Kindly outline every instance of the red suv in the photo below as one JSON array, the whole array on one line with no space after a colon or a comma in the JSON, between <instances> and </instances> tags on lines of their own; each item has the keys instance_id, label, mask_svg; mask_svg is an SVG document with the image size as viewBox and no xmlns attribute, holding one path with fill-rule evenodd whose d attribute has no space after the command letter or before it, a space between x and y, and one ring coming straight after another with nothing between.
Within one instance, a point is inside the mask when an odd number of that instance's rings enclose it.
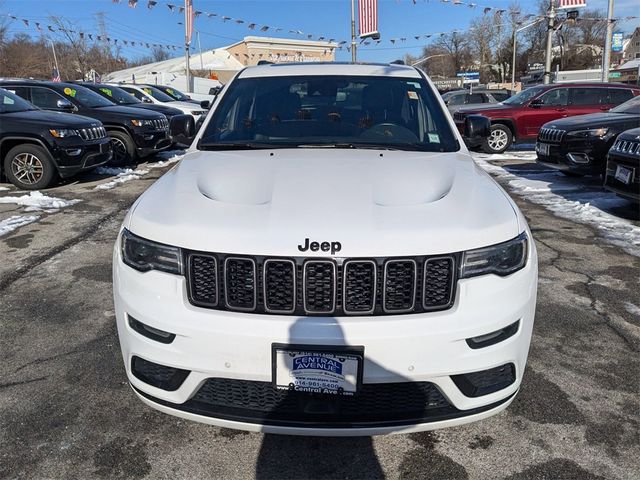
<instances>
[{"instance_id":1,"label":"red suv","mask_svg":"<svg viewBox=\"0 0 640 480\"><path fill-rule=\"evenodd\" d=\"M478 138L474 139L465 138L465 142L469 148L481 146L486 153L502 153L513 143L534 143L540 128L543 124L556 119L608 110L640 94L640 88L622 84L581 83L579 84L554 84L531 87L500 103L461 109L454 114L454 120L458 129L463 133L465 119L467 115L479 114L488 117L492 124L490 137L482 139Z\"/></svg>"}]
</instances>

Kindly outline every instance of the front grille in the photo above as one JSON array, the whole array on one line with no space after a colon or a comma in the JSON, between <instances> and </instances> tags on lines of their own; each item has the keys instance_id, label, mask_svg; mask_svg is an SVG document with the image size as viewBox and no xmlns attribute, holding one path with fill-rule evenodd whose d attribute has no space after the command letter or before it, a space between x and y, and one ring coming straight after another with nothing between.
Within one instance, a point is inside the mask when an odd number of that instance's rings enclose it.
<instances>
[{"instance_id":1,"label":"front grille","mask_svg":"<svg viewBox=\"0 0 640 480\"><path fill-rule=\"evenodd\" d=\"M459 122L465 121L464 120L466 115L460 112L455 112L454 115L454 121Z\"/></svg>"},{"instance_id":2,"label":"front grille","mask_svg":"<svg viewBox=\"0 0 640 480\"><path fill-rule=\"evenodd\" d=\"M162 116L164 117L160 119L156 119L152 120L154 128L158 129L159 130L168 130L169 128L169 122L166 117Z\"/></svg>"},{"instance_id":3,"label":"front grille","mask_svg":"<svg viewBox=\"0 0 640 480\"><path fill-rule=\"evenodd\" d=\"M619 153L623 153L629 155L640 155L640 142L632 141L630 140L618 139L614 144L611 150Z\"/></svg>"},{"instance_id":4,"label":"front grille","mask_svg":"<svg viewBox=\"0 0 640 480\"><path fill-rule=\"evenodd\" d=\"M566 132L564 130L547 128L541 128L538 135L538 140L543 142L554 143L560 143L562 140Z\"/></svg>"},{"instance_id":5,"label":"front grille","mask_svg":"<svg viewBox=\"0 0 640 480\"><path fill-rule=\"evenodd\" d=\"M185 260L189 299L192 304L213 309L273 314L308 315L377 315L415 313L449 308L454 302L458 254L432 257L388 258L337 258L327 259L254 257L194 252L187 252Z\"/></svg>"},{"instance_id":6,"label":"front grille","mask_svg":"<svg viewBox=\"0 0 640 480\"><path fill-rule=\"evenodd\" d=\"M107 135L106 129L103 127L94 127L90 128L86 128L80 129L78 131L81 138L86 141L93 140L102 139L106 137Z\"/></svg>"}]
</instances>

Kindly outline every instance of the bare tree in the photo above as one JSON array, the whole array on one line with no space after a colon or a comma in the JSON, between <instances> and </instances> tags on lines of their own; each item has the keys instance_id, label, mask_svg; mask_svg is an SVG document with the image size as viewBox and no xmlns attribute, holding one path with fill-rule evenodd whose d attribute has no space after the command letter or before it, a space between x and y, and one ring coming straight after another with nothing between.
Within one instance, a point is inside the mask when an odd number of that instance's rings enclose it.
<instances>
[{"instance_id":1,"label":"bare tree","mask_svg":"<svg viewBox=\"0 0 640 480\"><path fill-rule=\"evenodd\" d=\"M451 64L453 68L453 74L461 71L470 64L471 56L469 48L469 43L467 35L459 32L452 32L454 33L440 35L434 43L434 46L441 50L450 54Z\"/></svg>"}]
</instances>

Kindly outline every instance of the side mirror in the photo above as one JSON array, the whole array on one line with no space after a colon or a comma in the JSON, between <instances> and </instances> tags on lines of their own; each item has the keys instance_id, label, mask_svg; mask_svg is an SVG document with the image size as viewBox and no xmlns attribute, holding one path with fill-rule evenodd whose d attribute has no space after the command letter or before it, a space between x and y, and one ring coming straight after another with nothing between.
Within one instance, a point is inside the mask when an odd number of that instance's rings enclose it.
<instances>
[{"instance_id":1,"label":"side mirror","mask_svg":"<svg viewBox=\"0 0 640 480\"><path fill-rule=\"evenodd\" d=\"M201 108L205 109L209 109L211 105L210 106L210 101L206 100L202 101L200 103Z\"/></svg>"},{"instance_id":2,"label":"side mirror","mask_svg":"<svg viewBox=\"0 0 640 480\"><path fill-rule=\"evenodd\" d=\"M534 108L540 108L544 103L541 98L538 98L534 99L529 103L529 107Z\"/></svg>"},{"instance_id":3,"label":"side mirror","mask_svg":"<svg viewBox=\"0 0 640 480\"><path fill-rule=\"evenodd\" d=\"M209 95L217 96L220 92L222 89L221 85L216 87L211 87L209 90Z\"/></svg>"},{"instance_id":4,"label":"side mirror","mask_svg":"<svg viewBox=\"0 0 640 480\"><path fill-rule=\"evenodd\" d=\"M478 138L476 137L486 138L491 135L491 124L490 119L486 117L481 115L470 115L465 118L464 129L464 137L469 138Z\"/></svg>"},{"instance_id":5,"label":"side mirror","mask_svg":"<svg viewBox=\"0 0 640 480\"><path fill-rule=\"evenodd\" d=\"M146 96L143 96L142 98L142 102L145 103L153 103L151 99Z\"/></svg>"},{"instance_id":6,"label":"side mirror","mask_svg":"<svg viewBox=\"0 0 640 480\"><path fill-rule=\"evenodd\" d=\"M65 99L58 99L56 103L57 108L64 111L69 112L73 112L75 109L74 105L69 101Z\"/></svg>"},{"instance_id":7,"label":"side mirror","mask_svg":"<svg viewBox=\"0 0 640 480\"><path fill-rule=\"evenodd\" d=\"M192 142L196 132L195 123L193 116L184 114L185 115L179 115L173 116L170 120L170 134L174 141L183 145L189 146Z\"/></svg>"}]
</instances>

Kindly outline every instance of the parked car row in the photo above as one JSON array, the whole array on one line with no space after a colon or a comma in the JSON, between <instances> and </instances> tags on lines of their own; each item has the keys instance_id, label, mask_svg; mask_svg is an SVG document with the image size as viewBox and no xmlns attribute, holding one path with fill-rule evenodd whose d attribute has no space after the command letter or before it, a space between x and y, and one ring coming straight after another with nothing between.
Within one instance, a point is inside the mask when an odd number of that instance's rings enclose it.
<instances>
[{"instance_id":1,"label":"parked car row","mask_svg":"<svg viewBox=\"0 0 640 480\"><path fill-rule=\"evenodd\" d=\"M89 170L107 163L118 165L131 164L177 144L190 145L208 107L208 102L182 104L171 99L165 103L142 101L118 86L82 82L66 83L14 79L0 81L0 164L3 175L20 189L41 189L51 185L58 177L67 178L79 172Z\"/></svg>"},{"instance_id":2,"label":"parked car row","mask_svg":"<svg viewBox=\"0 0 640 480\"><path fill-rule=\"evenodd\" d=\"M460 109L454 113L454 121L459 130L463 132L466 117L470 115L483 115L491 120L491 135L484 139L465 139L465 143L471 148L481 147L486 153L502 153L514 143L534 143L543 125L551 121L573 116L607 111L640 94L640 88L623 84L575 83L577 84L554 84L531 87L500 103Z\"/></svg>"}]
</instances>

